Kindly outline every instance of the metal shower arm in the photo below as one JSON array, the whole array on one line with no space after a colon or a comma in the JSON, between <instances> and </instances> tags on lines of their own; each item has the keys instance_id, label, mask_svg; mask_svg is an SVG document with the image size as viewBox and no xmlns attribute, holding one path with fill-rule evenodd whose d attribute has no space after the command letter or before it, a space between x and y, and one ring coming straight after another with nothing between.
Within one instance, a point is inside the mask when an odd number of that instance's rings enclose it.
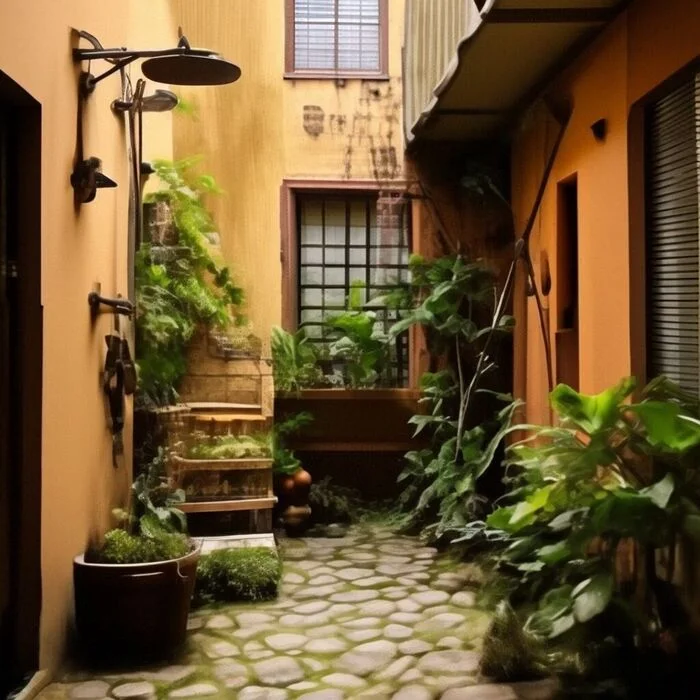
<instances>
[{"instance_id":1,"label":"metal shower arm","mask_svg":"<svg viewBox=\"0 0 700 700\"><path fill-rule=\"evenodd\" d=\"M131 50L124 47L116 48L104 48L95 36L86 31L80 30L77 35L89 42L93 48L73 48L73 58L75 62L95 60L104 60L113 64L111 68L97 76L88 73L83 80L84 88L88 93L93 91L96 85L104 79L121 70L138 59L183 55L208 57L213 55L212 51L205 49L192 49L185 35L181 36L176 47L163 49Z\"/></svg>"}]
</instances>

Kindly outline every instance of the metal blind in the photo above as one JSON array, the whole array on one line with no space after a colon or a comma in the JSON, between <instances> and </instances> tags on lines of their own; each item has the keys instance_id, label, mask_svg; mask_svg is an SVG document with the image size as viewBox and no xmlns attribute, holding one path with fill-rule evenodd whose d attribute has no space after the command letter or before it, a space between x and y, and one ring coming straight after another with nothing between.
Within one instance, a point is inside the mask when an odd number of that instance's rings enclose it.
<instances>
[{"instance_id":1,"label":"metal blind","mask_svg":"<svg viewBox=\"0 0 700 700\"><path fill-rule=\"evenodd\" d=\"M700 386L699 363L700 264L699 196L700 192L700 82L696 76L650 107L647 120L647 165L648 181L647 204L648 355L650 376L666 375L687 390L697 394Z\"/></svg>"},{"instance_id":2,"label":"metal blind","mask_svg":"<svg viewBox=\"0 0 700 700\"><path fill-rule=\"evenodd\" d=\"M296 70L345 71L378 72L380 68L380 19L379 0L294 0L294 66Z\"/></svg>"}]
</instances>

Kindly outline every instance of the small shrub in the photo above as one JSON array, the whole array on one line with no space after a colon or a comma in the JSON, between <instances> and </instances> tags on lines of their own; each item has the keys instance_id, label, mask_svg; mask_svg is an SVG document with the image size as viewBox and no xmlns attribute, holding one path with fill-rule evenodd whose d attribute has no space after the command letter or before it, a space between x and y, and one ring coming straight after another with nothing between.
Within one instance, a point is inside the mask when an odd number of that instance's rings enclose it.
<instances>
[{"instance_id":1,"label":"small shrub","mask_svg":"<svg viewBox=\"0 0 700 700\"><path fill-rule=\"evenodd\" d=\"M192 546L187 537L181 534L161 534L157 537L148 537L132 535L121 529L115 529L106 533L103 543L98 547L90 548L86 555L86 561L95 563L114 564L131 564L170 560L184 556L192 550Z\"/></svg>"},{"instance_id":2,"label":"small shrub","mask_svg":"<svg viewBox=\"0 0 700 700\"><path fill-rule=\"evenodd\" d=\"M202 604L223 601L255 601L272 599L276 597L281 574L281 564L276 551L265 547L238 549L220 549L201 557L198 565L195 592L195 604Z\"/></svg>"},{"instance_id":3,"label":"small shrub","mask_svg":"<svg viewBox=\"0 0 700 700\"><path fill-rule=\"evenodd\" d=\"M332 483L331 478L327 476L318 482L311 485L309 496L309 504L312 509L312 522L325 524L336 523L349 523L356 519L360 503L359 495L355 490Z\"/></svg>"}]
</instances>

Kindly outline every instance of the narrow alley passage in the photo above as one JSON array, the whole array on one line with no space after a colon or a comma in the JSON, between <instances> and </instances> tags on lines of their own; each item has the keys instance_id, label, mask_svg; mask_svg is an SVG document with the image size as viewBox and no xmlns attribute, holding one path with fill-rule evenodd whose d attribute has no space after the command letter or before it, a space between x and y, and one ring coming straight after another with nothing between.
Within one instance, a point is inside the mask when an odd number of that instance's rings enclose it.
<instances>
[{"instance_id":1,"label":"narrow alley passage","mask_svg":"<svg viewBox=\"0 0 700 700\"><path fill-rule=\"evenodd\" d=\"M41 700L215 697L249 700L283 700L290 698L321 700L368 697L404 700L518 700L538 700L552 696L549 682L491 685L478 677L479 647L490 617L476 606L480 572L473 564L455 562L413 538L394 535L388 528L355 527L348 536L339 539L313 538L283 541L284 575L279 599L266 603L231 605L194 611L191 616L189 645L179 665L101 676L75 671L64 673L62 682L51 685L40 695Z\"/></svg>"}]
</instances>

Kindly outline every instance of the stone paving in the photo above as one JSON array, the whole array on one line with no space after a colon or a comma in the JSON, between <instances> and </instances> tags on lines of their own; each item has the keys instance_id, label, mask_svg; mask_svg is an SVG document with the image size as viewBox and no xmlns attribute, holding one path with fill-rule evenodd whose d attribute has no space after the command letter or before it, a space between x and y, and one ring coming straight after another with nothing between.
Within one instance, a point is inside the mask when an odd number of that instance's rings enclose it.
<instances>
[{"instance_id":1,"label":"stone paving","mask_svg":"<svg viewBox=\"0 0 700 700\"><path fill-rule=\"evenodd\" d=\"M268 603L231 605L194 611L189 620L190 634L188 647L179 665L99 677L83 672L69 671L40 694L41 700L155 699L204 697L249 700L343 700L347 698L392 698L396 700L541 700L553 697L554 689L548 681L507 685L490 683L478 675L479 648L490 617L476 605L476 592L481 581L480 571L473 565L453 561L413 538L394 535L388 528L355 528L343 539L312 538L283 541L284 575L279 599Z\"/></svg>"}]
</instances>

